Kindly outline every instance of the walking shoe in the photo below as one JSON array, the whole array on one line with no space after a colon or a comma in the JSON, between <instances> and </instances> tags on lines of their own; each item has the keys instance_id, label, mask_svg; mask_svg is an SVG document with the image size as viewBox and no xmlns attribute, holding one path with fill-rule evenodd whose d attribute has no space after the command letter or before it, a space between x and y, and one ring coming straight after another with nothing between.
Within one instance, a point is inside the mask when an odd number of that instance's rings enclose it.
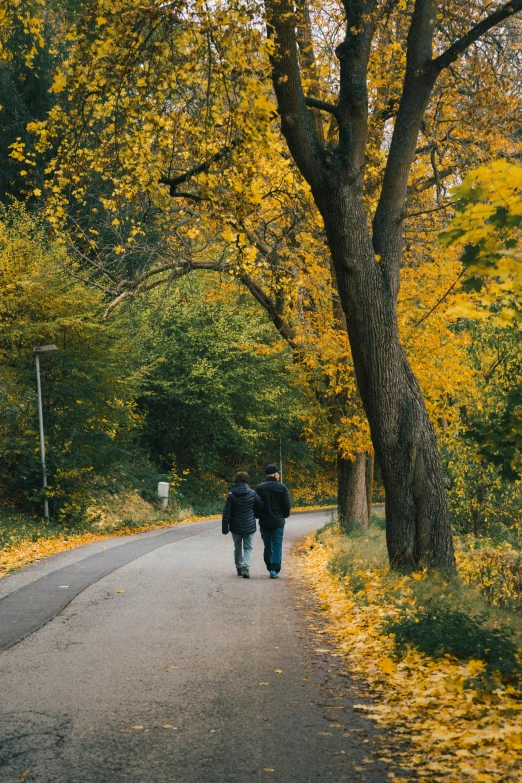
<instances>
[{"instance_id":1,"label":"walking shoe","mask_svg":"<svg viewBox=\"0 0 522 783\"><path fill-rule=\"evenodd\" d=\"M273 570L272 569L269 573L271 579L276 579L277 577L277 575L275 571Z\"/></svg>"},{"instance_id":2,"label":"walking shoe","mask_svg":"<svg viewBox=\"0 0 522 783\"><path fill-rule=\"evenodd\" d=\"M243 575L243 569L241 568L237 568L237 575L240 577L244 576Z\"/></svg>"},{"instance_id":3,"label":"walking shoe","mask_svg":"<svg viewBox=\"0 0 522 783\"><path fill-rule=\"evenodd\" d=\"M249 579L249 570L248 568L244 568L242 574L243 578Z\"/></svg>"}]
</instances>

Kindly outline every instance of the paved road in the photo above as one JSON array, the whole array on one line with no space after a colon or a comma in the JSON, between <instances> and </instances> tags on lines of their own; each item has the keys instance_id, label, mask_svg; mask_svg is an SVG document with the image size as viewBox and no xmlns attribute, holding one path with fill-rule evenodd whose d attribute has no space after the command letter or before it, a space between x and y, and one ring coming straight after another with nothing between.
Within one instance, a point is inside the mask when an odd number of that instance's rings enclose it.
<instances>
[{"instance_id":1,"label":"paved road","mask_svg":"<svg viewBox=\"0 0 522 783\"><path fill-rule=\"evenodd\" d=\"M257 536L251 580L239 579L234 571L230 536L223 537L215 522L177 527L175 534L161 532L96 544L48 560L1 581L1 602L10 601L10 639L14 635L12 609L18 600L21 627L28 629L31 601L52 617L69 582L81 589L72 602L39 629L0 653L0 782L18 783L242 783L257 779L280 783L318 781L384 782L388 770L380 763L372 763L368 750L379 742L374 730L350 706L360 699L332 656L314 652L319 643L308 633L302 599L291 579L268 580L262 561L261 542ZM286 531L286 547L325 522L324 512L292 516Z\"/></svg>"}]
</instances>

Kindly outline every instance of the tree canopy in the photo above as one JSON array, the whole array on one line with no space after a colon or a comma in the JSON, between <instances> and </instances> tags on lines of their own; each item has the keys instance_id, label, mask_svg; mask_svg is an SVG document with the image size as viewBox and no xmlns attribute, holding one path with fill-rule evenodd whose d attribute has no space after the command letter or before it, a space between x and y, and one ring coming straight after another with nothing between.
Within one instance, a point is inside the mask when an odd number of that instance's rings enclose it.
<instances>
[{"instance_id":1,"label":"tree canopy","mask_svg":"<svg viewBox=\"0 0 522 783\"><path fill-rule=\"evenodd\" d=\"M15 3L1 18L5 71L23 96L28 74L38 73L41 102L25 100L18 125L9 120L10 163L4 188L40 210L53 242L60 248L63 273L96 290L108 324L138 311L140 296L165 297L198 272L208 282L191 284L195 302L186 306L199 325L191 331L191 353L209 325L195 300L222 301L207 275L236 282L244 292L237 301L254 324L260 306L283 343L273 350L287 356L284 374L301 389L303 437L322 463L357 464L360 455L375 450L386 494L389 550L392 561L405 569L423 562L453 569L446 490L455 455L446 457L448 433L476 432L475 448L499 467L500 450L513 465L518 444L492 446L493 433L516 421L494 404L487 436L467 418L471 396L491 395L482 381L474 343L483 341L485 357L493 330L518 318L517 249L520 130L519 0L508 3L351 0L342 3L231 2L212 4L96 0L88 5L52 2L28 5L25 15ZM175 393L170 374L180 355L171 351L172 365L159 364L155 370L164 398L190 399L188 385ZM155 355L166 344L155 321L144 316L142 342ZM511 363L504 395L517 416ZM481 331L469 321L471 310L489 315ZM181 321L161 321L162 328L182 338ZM163 465L161 456L150 419L149 446ZM243 420L235 437L257 440ZM216 397L216 416L236 407ZM440 468L435 431L443 440L444 471ZM229 370L210 352L225 378ZM17 113L14 96L5 118Z\"/></svg>"}]
</instances>

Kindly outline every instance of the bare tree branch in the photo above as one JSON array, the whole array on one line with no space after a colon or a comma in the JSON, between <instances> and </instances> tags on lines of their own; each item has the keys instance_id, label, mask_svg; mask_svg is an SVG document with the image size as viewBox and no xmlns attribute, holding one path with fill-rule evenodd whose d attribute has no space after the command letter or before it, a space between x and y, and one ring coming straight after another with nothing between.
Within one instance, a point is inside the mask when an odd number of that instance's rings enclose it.
<instances>
[{"instance_id":1,"label":"bare tree branch","mask_svg":"<svg viewBox=\"0 0 522 783\"><path fill-rule=\"evenodd\" d=\"M491 29L522 10L522 0L511 0L490 15L473 26L468 32L455 42L444 52L433 60L435 67L440 71L453 63L460 55L482 36Z\"/></svg>"},{"instance_id":2,"label":"bare tree branch","mask_svg":"<svg viewBox=\"0 0 522 783\"><path fill-rule=\"evenodd\" d=\"M419 326L438 308L451 292L460 280L464 274L466 270L464 268L459 274L456 279L440 298L432 308L428 312L412 325L410 335L407 335L405 339L407 339L411 335L411 331Z\"/></svg>"},{"instance_id":3,"label":"bare tree branch","mask_svg":"<svg viewBox=\"0 0 522 783\"><path fill-rule=\"evenodd\" d=\"M368 105L367 70L377 15L375 11L378 0L344 0L346 19L345 39L337 47L335 52L340 64L340 83L338 116L339 126L339 144L350 177L361 177L364 165L368 128Z\"/></svg>"},{"instance_id":4,"label":"bare tree branch","mask_svg":"<svg viewBox=\"0 0 522 783\"><path fill-rule=\"evenodd\" d=\"M281 128L297 166L309 184L317 183L321 180L323 151L314 126L313 118L308 110L303 92L298 56L296 33L296 20L293 1L289 0L266 0L267 36L275 43L274 50L271 55L272 77L274 88L281 117Z\"/></svg>"},{"instance_id":5,"label":"bare tree branch","mask_svg":"<svg viewBox=\"0 0 522 783\"><path fill-rule=\"evenodd\" d=\"M271 298L264 292L260 286L247 275L240 275L240 280L262 306L268 314L279 333L292 349L294 351L298 351L298 346L295 340L296 335L294 331L284 320L278 312L275 304Z\"/></svg>"},{"instance_id":6,"label":"bare tree branch","mask_svg":"<svg viewBox=\"0 0 522 783\"><path fill-rule=\"evenodd\" d=\"M136 297L175 278L180 278L194 271L203 270L208 270L222 273L231 270L230 266L211 261L182 261L176 260L158 265L141 274L133 280L122 281L119 285L119 289L126 287L108 306L102 318L104 322L116 307L127 299ZM298 350L295 332L280 315L274 302L248 274L242 273L238 278L265 310L281 336L294 351ZM170 270L170 274L151 281L151 278Z\"/></svg>"},{"instance_id":7,"label":"bare tree branch","mask_svg":"<svg viewBox=\"0 0 522 783\"><path fill-rule=\"evenodd\" d=\"M220 161L242 142L242 137L240 136L211 156L205 161L195 166L182 174L175 177L165 177L160 179L160 184L164 184L170 186L170 195L173 197L180 196L197 199L194 195L185 193L181 194L176 190L178 186L185 183L194 177L209 170L211 165Z\"/></svg>"},{"instance_id":8,"label":"bare tree branch","mask_svg":"<svg viewBox=\"0 0 522 783\"><path fill-rule=\"evenodd\" d=\"M305 102L308 107L318 109L329 113L338 119L338 107L335 105L330 103L311 96L305 96Z\"/></svg>"},{"instance_id":9,"label":"bare tree branch","mask_svg":"<svg viewBox=\"0 0 522 783\"><path fill-rule=\"evenodd\" d=\"M296 0L296 5L298 12L298 42L300 62L303 70L303 74L309 85L310 98L313 100L320 100L320 86L316 64L312 32L312 25L309 8L308 0ZM313 116L314 125L319 141L323 147L325 143L325 139L323 119L322 115L314 111ZM309 108L314 108L322 110L327 110L322 106L314 105L306 98L306 102Z\"/></svg>"},{"instance_id":10,"label":"bare tree branch","mask_svg":"<svg viewBox=\"0 0 522 783\"><path fill-rule=\"evenodd\" d=\"M435 177L433 176L423 180L414 182L408 189L407 193L410 195L423 192L436 184ZM439 182L455 173L457 169L454 165L450 167L447 167L439 171Z\"/></svg>"},{"instance_id":11,"label":"bare tree branch","mask_svg":"<svg viewBox=\"0 0 522 783\"><path fill-rule=\"evenodd\" d=\"M392 267L397 267L400 262L401 248L401 217L406 197L409 174L415 156L418 134L437 74L436 69L432 67L432 44L436 13L432 0L416 0L407 40L406 71L403 88L384 176L381 193L373 223L374 233L373 237L375 252L381 255L385 262ZM394 270L390 269L394 278Z\"/></svg>"},{"instance_id":12,"label":"bare tree branch","mask_svg":"<svg viewBox=\"0 0 522 783\"><path fill-rule=\"evenodd\" d=\"M198 195L183 191L176 191L172 192L172 188L171 191L170 196L174 198L184 198L199 203L204 201L208 201L209 199Z\"/></svg>"},{"instance_id":13,"label":"bare tree branch","mask_svg":"<svg viewBox=\"0 0 522 783\"><path fill-rule=\"evenodd\" d=\"M436 207L413 212L403 214L403 219L406 220L411 218L425 215L440 211L445 210L455 205L455 202L451 201Z\"/></svg>"}]
</instances>

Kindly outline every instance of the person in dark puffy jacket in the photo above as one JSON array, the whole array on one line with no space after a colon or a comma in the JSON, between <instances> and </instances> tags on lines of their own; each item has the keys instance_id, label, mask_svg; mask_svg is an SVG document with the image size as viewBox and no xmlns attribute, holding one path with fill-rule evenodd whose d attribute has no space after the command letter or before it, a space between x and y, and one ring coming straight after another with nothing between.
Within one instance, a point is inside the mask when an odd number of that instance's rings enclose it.
<instances>
[{"instance_id":1,"label":"person in dark puffy jacket","mask_svg":"<svg viewBox=\"0 0 522 783\"><path fill-rule=\"evenodd\" d=\"M232 533L234 544L234 557L238 576L249 579L254 536L256 529L256 519L262 511L263 505L258 495L248 484L249 477L246 472L238 472L234 479L234 485L226 500L222 518L222 534Z\"/></svg>"},{"instance_id":2,"label":"person in dark puffy jacket","mask_svg":"<svg viewBox=\"0 0 522 783\"><path fill-rule=\"evenodd\" d=\"M287 487L280 480L280 475L278 465L270 464L265 467L265 481L256 487L256 491L261 499L263 507L259 517L260 532L264 543L264 560L271 579L276 579L281 569L282 550L285 520L290 514L290 499Z\"/></svg>"}]
</instances>

